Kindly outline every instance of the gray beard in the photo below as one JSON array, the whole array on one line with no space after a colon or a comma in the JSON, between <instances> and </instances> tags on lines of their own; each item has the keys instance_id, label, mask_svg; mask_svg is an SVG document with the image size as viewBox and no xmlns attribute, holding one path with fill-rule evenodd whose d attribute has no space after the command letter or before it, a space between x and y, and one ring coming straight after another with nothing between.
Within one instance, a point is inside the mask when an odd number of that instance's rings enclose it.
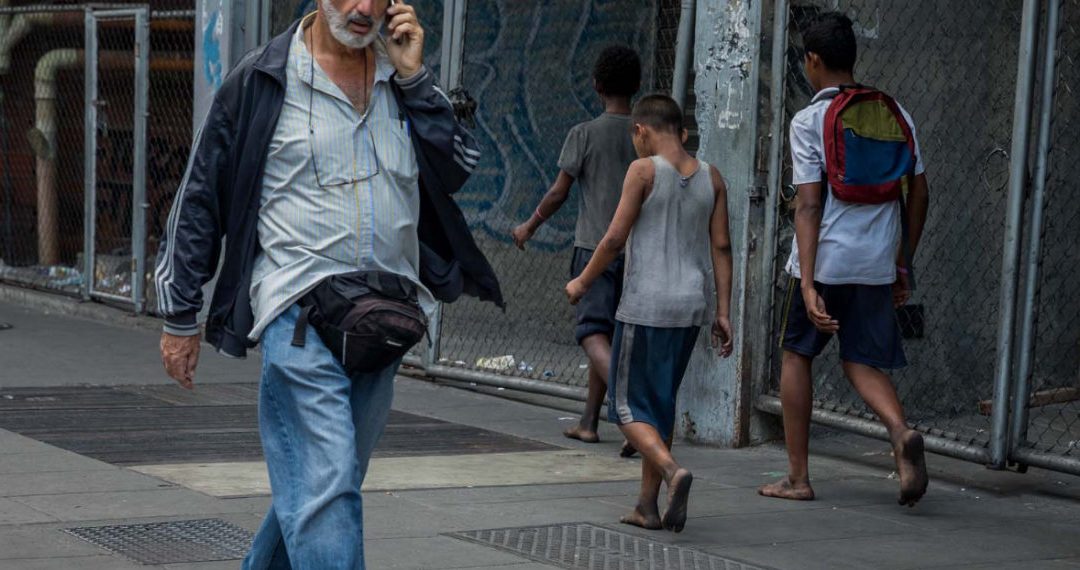
<instances>
[{"instance_id":1,"label":"gray beard","mask_svg":"<svg viewBox=\"0 0 1080 570\"><path fill-rule=\"evenodd\" d=\"M322 0L321 4L329 25L332 36L341 44L352 49L363 49L371 45L378 36L383 23L383 19L375 20L369 33L360 35L349 30L350 17L337 10L333 5L331 0Z\"/></svg>"}]
</instances>

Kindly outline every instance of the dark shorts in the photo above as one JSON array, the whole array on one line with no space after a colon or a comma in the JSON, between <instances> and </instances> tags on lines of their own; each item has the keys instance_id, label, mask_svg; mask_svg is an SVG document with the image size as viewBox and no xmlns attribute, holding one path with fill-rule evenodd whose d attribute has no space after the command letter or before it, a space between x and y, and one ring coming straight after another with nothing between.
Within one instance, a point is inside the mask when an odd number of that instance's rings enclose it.
<instances>
[{"instance_id":1,"label":"dark shorts","mask_svg":"<svg viewBox=\"0 0 1080 570\"><path fill-rule=\"evenodd\" d=\"M575 338L579 344L587 337L597 334L604 334L610 338L614 333L616 324L615 316L623 289L624 259L620 257L607 267L601 277L595 281L589 290L576 306L576 315ZM576 278L583 272L593 254L593 250L575 247L573 253L571 272L571 277Z\"/></svg>"},{"instance_id":2,"label":"dark shorts","mask_svg":"<svg viewBox=\"0 0 1080 570\"><path fill-rule=\"evenodd\" d=\"M893 304L891 285L862 285L854 284L830 285L815 283L815 287L825 304L827 313L839 322L839 352L840 360L885 369L903 368L907 363L902 344L902 339ZM784 319L781 331L781 345L783 349L812 358L818 356L826 347L834 335L818 331L806 313L806 307L800 291L800 280L791 278L785 302Z\"/></svg>"},{"instance_id":3,"label":"dark shorts","mask_svg":"<svg viewBox=\"0 0 1080 570\"><path fill-rule=\"evenodd\" d=\"M637 422L647 423L655 428L663 439L668 440L673 434L676 414L676 397L699 334L700 327L662 328L620 323L616 325L613 343L608 392L608 413L610 421L619 425Z\"/></svg>"}]
</instances>

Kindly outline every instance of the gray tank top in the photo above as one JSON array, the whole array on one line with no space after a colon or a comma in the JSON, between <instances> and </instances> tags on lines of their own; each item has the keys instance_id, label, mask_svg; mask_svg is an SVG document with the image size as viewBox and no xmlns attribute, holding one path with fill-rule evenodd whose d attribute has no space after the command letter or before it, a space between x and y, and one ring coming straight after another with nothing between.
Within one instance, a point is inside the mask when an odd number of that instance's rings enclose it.
<instances>
[{"instance_id":1,"label":"gray tank top","mask_svg":"<svg viewBox=\"0 0 1080 570\"><path fill-rule=\"evenodd\" d=\"M639 217L631 231L626 250L624 288L616 318L624 323L665 328L681 328L708 324L712 305L713 287L711 282L710 225L715 199L709 165L700 160L698 171L685 178L665 159L654 155L655 176L652 191L643 203Z\"/></svg>"}]
</instances>

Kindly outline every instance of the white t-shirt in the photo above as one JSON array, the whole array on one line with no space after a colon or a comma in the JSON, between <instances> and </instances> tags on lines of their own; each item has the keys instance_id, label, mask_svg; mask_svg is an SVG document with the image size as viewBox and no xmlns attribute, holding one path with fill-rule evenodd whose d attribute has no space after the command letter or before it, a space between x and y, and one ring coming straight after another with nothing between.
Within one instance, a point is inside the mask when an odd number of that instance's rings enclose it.
<instances>
[{"instance_id":1,"label":"white t-shirt","mask_svg":"<svg viewBox=\"0 0 1080 570\"><path fill-rule=\"evenodd\" d=\"M899 202L871 205L846 202L835 197L830 189L826 195L822 216L816 260L814 280L826 284L856 284L875 285L892 284L896 279L896 263L901 233ZM826 112L838 88L826 88L815 95L810 105L795 115L790 126L790 141L792 156L794 185L820 182L824 179L825 161L823 126ZM797 238L793 238L791 253L786 268L793 277L801 278ZM925 171L917 138L915 144L916 163L914 174L921 174ZM911 116L901 106L901 110L915 137L915 128Z\"/></svg>"}]
</instances>

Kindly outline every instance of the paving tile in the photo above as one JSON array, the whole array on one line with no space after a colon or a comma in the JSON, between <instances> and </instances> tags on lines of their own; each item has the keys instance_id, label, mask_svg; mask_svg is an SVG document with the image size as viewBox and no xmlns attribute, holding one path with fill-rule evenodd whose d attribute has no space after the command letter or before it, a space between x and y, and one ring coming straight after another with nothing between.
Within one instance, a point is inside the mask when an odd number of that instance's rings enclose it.
<instances>
[{"instance_id":1,"label":"paving tile","mask_svg":"<svg viewBox=\"0 0 1080 570\"><path fill-rule=\"evenodd\" d=\"M639 468L636 463L617 458L594 456L575 450L560 450L511 453L498 453L409 457L377 457L372 460L363 487L365 491L526 485L540 483L634 480L639 477ZM134 466L130 469L170 481L212 496L223 497L249 496L270 493L270 483L263 462L236 462L232 463L187 463Z\"/></svg>"},{"instance_id":2,"label":"paving tile","mask_svg":"<svg viewBox=\"0 0 1080 570\"><path fill-rule=\"evenodd\" d=\"M862 505L847 507L853 511L885 519L926 531L947 531L1018 525L1038 525L1041 521L1053 522L1053 518L1047 517L1045 512L1025 506L1015 498L1005 499L986 496L977 499L973 497L955 500L945 500L933 495L929 495L914 508L901 507L895 503L872 505Z\"/></svg>"},{"instance_id":3,"label":"paving tile","mask_svg":"<svg viewBox=\"0 0 1080 570\"><path fill-rule=\"evenodd\" d=\"M38 473L66 471L117 470L115 466L50 446L40 451L25 453L15 453L5 454L0 465L0 475L8 475Z\"/></svg>"},{"instance_id":4,"label":"paving tile","mask_svg":"<svg viewBox=\"0 0 1080 570\"><path fill-rule=\"evenodd\" d=\"M250 515L255 515L261 518L269 509L271 502L271 497L267 495L259 496L222 499L222 502L229 512L244 513Z\"/></svg>"},{"instance_id":5,"label":"paving tile","mask_svg":"<svg viewBox=\"0 0 1080 570\"><path fill-rule=\"evenodd\" d=\"M364 493L365 524L364 531L365 539L434 537L443 533L474 528L475 520L454 509L428 506L397 496L379 493Z\"/></svg>"},{"instance_id":6,"label":"paving tile","mask_svg":"<svg viewBox=\"0 0 1080 570\"><path fill-rule=\"evenodd\" d=\"M31 453L49 451L53 447L38 441L7 430L0 429L0 448L6 453Z\"/></svg>"},{"instance_id":7,"label":"paving tile","mask_svg":"<svg viewBox=\"0 0 1080 570\"><path fill-rule=\"evenodd\" d=\"M114 492L31 496L12 499L63 521L110 520L149 517L167 517L197 515L209 515L230 511L227 503L191 491L180 489L166 489L155 491Z\"/></svg>"},{"instance_id":8,"label":"paving tile","mask_svg":"<svg viewBox=\"0 0 1080 570\"><path fill-rule=\"evenodd\" d=\"M559 568L556 566L543 565L538 562L523 562L523 564L515 565L482 566L463 566L460 568L474 568L477 570L550 570L553 568Z\"/></svg>"},{"instance_id":9,"label":"paving tile","mask_svg":"<svg viewBox=\"0 0 1080 570\"><path fill-rule=\"evenodd\" d=\"M822 540L808 539L795 542L724 547L722 553L781 569L870 568L877 570L903 570L928 567L952 568L963 565L999 563L1003 561L1041 560L1076 556L1080 550L1075 528L1064 526L1051 532L1044 529L1033 529L1030 533L1020 528L993 530L985 529L868 536ZM710 551L721 551L711 546ZM1038 563L1030 568L1040 568Z\"/></svg>"},{"instance_id":10,"label":"paving tile","mask_svg":"<svg viewBox=\"0 0 1080 570\"><path fill-rule=\"evenodd\" d=\"M171 564L162 565L161 568L169 570L236 570L240 565L240 560L233 560L229 561L222 561L193 563Z\"/></svg>"},{"instance_id":11,"label":"paving tile","mask_svg":"<svg viewBox=\"0 0 1080 570\"><path fill-rule=\"evenodd\" d=\"M16 559L53 558L80 556L95 556L105 554L100 548L65 533L49 525L33 525L35 526L0 527L0 567L7 568L3 560Z\"/></svg>"},{"instance_id":12,"label":"paving tile","mask_svg":"<svg viewBox=\"0 0 1080 570\"><path fill-rule=\"evenodd\" d=\"M474 568L488 566L505 566L528 561L507 553L443 536L426 538L378 539L365 541L366 564L371 568L386 569L437 570L456 568Z\"/></svg>"},{"instance_id":13,"label":"paving tile","mask_svg":"<svg viewBox=\"0 0 1080 570\"><path fill-rule=\"evenodd\" d=\"M472 521L464 530L475 529L543 525L564 522L591 522L599 524L616 524L620 517L628 511L628 506L611 504L593 499L566 498L562 499L537 500L514 502L460 504L450 512Z\"/></svg>"},{"instance_id":14,"label":"paving tile","mask_svg":"<svg viewBox=\"0 0 1080 570\"><path fill-rule=\"evenodd\" d=\"M31 524L36 523L51 522L57 520L54 516L11 499L4 498L0 498L0 525Z\"/></svg>"},{"instance_id":15,"label":"paving tile","mask_svg":"<svg viewBox=\"0 0 1080 570\"><path fill-rule=\"evenodd\" d=\"M140 565L119 556L107 555L97 556L63 557L44 559L14 559L2 561L4 570L143 570L151 567Z\"/></svg>"},{"instance_id":16,"label":"paving tile","mask_svg":"<svg viewBox=\"0 0 1080 570\"><path fill-rule=\"evenodd\" d=\"M917 530L891 521L837 508L765 513L739 514L694 518L681 535L680 539L715 548L724 548L728 546L816 541L857 536L892 536L905 533L913 533Z\"/></svg>"},{"instance_id":17,"label":"paving tile","mask_svg":"<svg viewBox=\"0 0 1080 570\"><path fill-rule=\"evenodd\" d=\"M531 500L545 500L565 498L600 498L616 496L635 496L640 486L637 480L624 480L587 483L543 484L519 486L470 488L455 489L452 493L445 490L416 490L394 491L392 493L423 504L438 505L469 503L489 503L512 502Z\"/></svg>"},{"instance_id":18,"label":"paving tile","mask_svg":"<svg viewBox=\"0 0 1080 570\"><path fill-rule=\"evenodd\" d=\"M1038 558L1022 560L975 564L971 565L948 565L949 570L1030 570L1034 569L1055 570L1075 570L1080 564L1064 559L1043 559ZM944 568L939 566L916 566L920 570L936 570Z\"/></svg>"},{"instance_id":19,"label":"paving tile","mask_svg":"<svg viewBox=\"0 0 1080 570\"><path fill-rule=\"evenodd\" d=\"M117 491L148 490L174 487L177 485L162 480L122 469L112 469L13 474L0 477L0 496L9 497L74 493Z\"/></svg>"}]
</instances>

